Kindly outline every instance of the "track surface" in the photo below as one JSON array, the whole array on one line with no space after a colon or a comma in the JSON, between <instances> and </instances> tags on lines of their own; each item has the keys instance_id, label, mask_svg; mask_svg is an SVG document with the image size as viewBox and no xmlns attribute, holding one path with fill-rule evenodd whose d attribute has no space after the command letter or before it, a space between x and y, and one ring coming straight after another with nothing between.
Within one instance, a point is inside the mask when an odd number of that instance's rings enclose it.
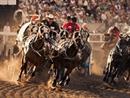
<instances>
[{"instance_id":1,"label":"track surface","mask_svg":"<svg viewBox=\"0 0 130 98\"><path fill-rule=\"evenodd\" d=\"M69 85L69 86L63 89L61 90L63 91L49 91L45 86L43 83L30 83L23 85L16 85L16 84L3 81L0 81L0 98L130 98L130 85L127 84L127 86L125 85L118 85L118 87L111 88L104 85L102 81L101 82L101 77L95 76L82 77L79 75L74 75L72 78L72 80Z\"/></svg>"},{"instance_id":2,"label":"track surface","mask_svg":"<svg viewBox=\"0 0 130 98\"><path fill-rule=\"evenodd\" d=\"M91 76L87 76L85 77L80 74L76 73L73 73L71 78L70 85L69 83L68 87L64 88L60 91L52 91L48 90L44 84L46 82L44 82L45 80L43 79L47 79L45 75L44 77L43 74L48 73L44 71L44 72L42 75L42 77L40 76L35 79L36 80L39 82L35 83L28 83L24 85L18 85L14 83L7 82L0 80L0 98L130 98L130 83L126 84L120 83L116 86L112 87L109 87L105 85L104 84L102 81L102 76L97 76L93 75ZM96 70L99 70L97 69L103 66L100 66L105 64L101 64L105 62L105 59L104 62L98 62L101 61L106 57L103 57L103 56L99 58L99 55L101 55L101 52L96 52L94 56L94 58L96 58L97 65L96 66ZM102 54L104 54L103 52Z\"/></svg>"}]
</instances>

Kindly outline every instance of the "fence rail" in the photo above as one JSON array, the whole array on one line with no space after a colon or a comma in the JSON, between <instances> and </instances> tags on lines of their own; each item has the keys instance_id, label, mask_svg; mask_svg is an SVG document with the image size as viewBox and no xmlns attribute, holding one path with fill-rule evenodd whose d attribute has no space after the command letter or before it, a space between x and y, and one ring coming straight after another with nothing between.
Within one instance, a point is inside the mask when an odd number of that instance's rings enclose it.
<instances>
[{"instance_id":1,"label":"fence rail","mask_svg":"<svg viewBox=\"0 0 130 98\"><path fill-rule=\"evenodd\" d=\"M4 32L0 32L0 35L5 36L16 36L16 32L10 32L6 33Z\"/></svg>"}]
</instances>

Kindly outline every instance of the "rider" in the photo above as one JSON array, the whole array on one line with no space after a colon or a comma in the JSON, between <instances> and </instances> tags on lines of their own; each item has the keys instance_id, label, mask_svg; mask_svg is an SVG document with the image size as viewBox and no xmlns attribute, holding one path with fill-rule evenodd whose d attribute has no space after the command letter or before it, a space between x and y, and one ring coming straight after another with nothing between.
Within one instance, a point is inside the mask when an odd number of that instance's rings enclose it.
<instances>
[{"instance_id":1,"label":"rider","mask_svg":"<svg viewBox=\"0 0 130 98\"><path fill-rule=\"evenodd\" d=\"M118 40L120 34L120 30L118 28L117 24L113 25L115 26L110 27L107 33L108 35L109 33L110 37L109 43L114 42L112 41Z\"/></svg>"},{"instance_id":2,"label":"rider","mask_svg":"<svg viewBox=\"0 0 130 98\"><path fill-rule=\"evenodd\" d=\"M74 32L75 31L79 31L80 29L80 27L78 23L77 22L77 17L73 16L69 17L69 15L67 18L68 22L64 24L63 23L63 27L62 25L63 29L67 30L70 34L69 35L69 36L71 39Z\"/></svg>"},{"instance_id":3,"label":"rider","mask_svg":"<svg viewBox=\"0 0 130 98\"><path fill-rule=\"evenodd\" d=\"M58 23L54 20L54 18L53 14L50 14L46 17L48 18L42 21L44 25L48 26L50 29L50 33L49 31L50 37L54 37L52 39L56 40L57 34L59 34L60 30Z\"/></svg>"},{"instance_id":4,"label":"rider","mask_svg":"<svg viewBox=\"0 0 130 98\"><path fill-rule=\"evenodd\" d=\"M101 46L102 49L105 49L105 47L109 47L110 48L113 44L114 46L115 41L116 43L117 41L118 40L120 35L120 31L116 23L115 25L109 28L107 34L104 35L108 36L108 35L110 36L106 39L105 44L104 42Z\"/></svg>"}]
</instances>

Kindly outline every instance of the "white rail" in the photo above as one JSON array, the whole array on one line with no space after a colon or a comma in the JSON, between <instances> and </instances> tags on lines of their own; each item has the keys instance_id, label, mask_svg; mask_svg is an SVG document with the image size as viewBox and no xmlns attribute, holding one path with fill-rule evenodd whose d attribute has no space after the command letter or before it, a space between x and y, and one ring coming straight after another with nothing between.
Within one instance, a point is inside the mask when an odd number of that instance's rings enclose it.
<instances>
[{"instance_id":1,"label":"white rail","mask_svg":"<svg viewBox=\"0 0 130 98\"><path fill-rule=\"evenodd\" d=\"M103 39L104 34L98 33L91 33L90 36L89 40L88 38L89 42L94 43L103 43L104 42ZM93 39L90 38L94 36L99 36L99 40Z\"/></svg>"},{"instance_id":2,"label":"white rail","mask_svg":"<svg viewBox=\"0 0 130 98\"><path fill-rule=\"evenodd\" d=\"M12 32L6 33L4 32L0 32L0 35L7 36L16 36L16 32Z\"/></svg>"}]
</instances>

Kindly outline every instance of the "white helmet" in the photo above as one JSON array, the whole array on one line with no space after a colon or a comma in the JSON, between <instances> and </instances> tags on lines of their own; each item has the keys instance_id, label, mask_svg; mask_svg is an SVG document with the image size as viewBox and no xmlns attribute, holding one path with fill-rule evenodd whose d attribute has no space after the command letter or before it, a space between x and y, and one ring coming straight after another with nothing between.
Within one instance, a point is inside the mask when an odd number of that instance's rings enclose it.
<instances>
[{"instance_id":1,"label":"white helmet","mask_svg":"<svg viewBox=\"0 0 130 98\"><path fill-rule=\"evenodd\" d=\"M49 18L53 19L54 17L54 15L52 14L50 14L46 17Z\"/></svg>"},{"instance_id":2,"label":"white helmet","mask_svg":"<svg viewBox=\"0 0 130 98\"><path fill-rule=\"evenodd\" d=\"M129 30L125 33L128 35L130 35L130 30Z\"/></svg>"}]
</instances>

